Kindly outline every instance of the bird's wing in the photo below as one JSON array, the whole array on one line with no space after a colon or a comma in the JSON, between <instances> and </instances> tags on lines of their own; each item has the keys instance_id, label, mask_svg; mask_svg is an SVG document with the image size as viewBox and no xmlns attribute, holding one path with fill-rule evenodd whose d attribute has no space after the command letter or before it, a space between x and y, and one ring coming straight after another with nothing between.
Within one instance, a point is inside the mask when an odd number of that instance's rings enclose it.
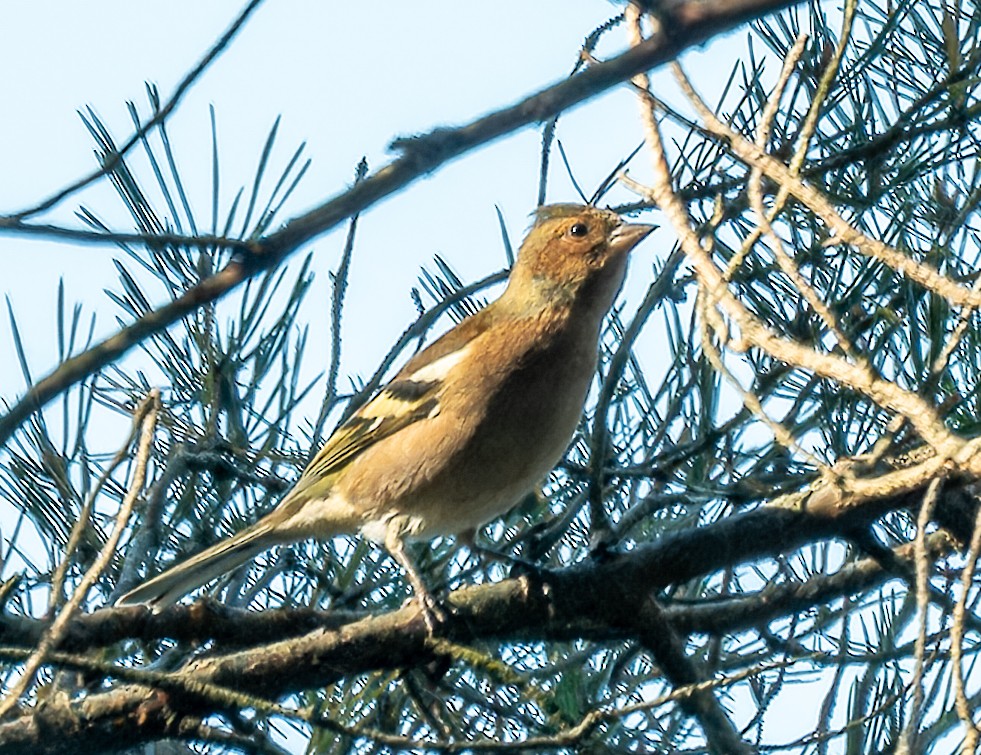
<instances>
[{"instance_id":1,"label":"bird's wing","mask_svg":"<svg viewBox=\"0 0 981 755\"><path fill-rule=\"evenodd\" d=\"M334 432L303 472L296 485L281 505L287 513L309 497L330 488L333 476L369 447L421 420L436 416L440 411L440 401L446 387L448 373L467 356L474 341L488 329L493 317L491 307L463 321L413 357L393 379Z\"/></svg>"},{"instance_id":2,"label":"bird's wing","mask_svg":"<svg viewBox=\"0 0 981 755\"><path fill-rule=\"evenodd\" d=\"M435 416L439 411L439 390L442 384L440 380L426 380L396 379L383 388L376 396L363 406L332 435L303 472L300 482L307 478L323 479L335 473L368 447L412 424L422 419Z\"/></svg>"}]
</instances>

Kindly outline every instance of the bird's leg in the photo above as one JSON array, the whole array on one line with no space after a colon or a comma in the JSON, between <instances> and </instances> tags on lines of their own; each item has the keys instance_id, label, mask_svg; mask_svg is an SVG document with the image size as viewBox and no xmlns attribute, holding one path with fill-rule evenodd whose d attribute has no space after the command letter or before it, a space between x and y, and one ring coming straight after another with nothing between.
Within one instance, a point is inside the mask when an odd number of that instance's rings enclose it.
<instances>
[{"instance_id":1,"label":"bird's leg","mask_svg":"<svg viewBox=\"0 0 981 755\"><path fill-rule=\"evenodd\" d=\"M434 634L437 626L445 621L446 617L444 612L438 602L429 591L408 553L398 528L390 527L386 533L385 542L386 549L405 571L413 590L414 594L420 605L426 625L430 635Z\"/></svg>"}]
</instances>

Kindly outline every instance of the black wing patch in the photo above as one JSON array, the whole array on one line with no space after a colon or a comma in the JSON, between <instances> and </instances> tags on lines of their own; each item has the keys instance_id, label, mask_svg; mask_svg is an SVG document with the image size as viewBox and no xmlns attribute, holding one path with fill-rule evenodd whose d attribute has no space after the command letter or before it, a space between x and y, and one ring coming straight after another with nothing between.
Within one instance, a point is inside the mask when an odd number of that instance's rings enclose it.
<instances>
[{"instance_id":1,"label":"black wing patch","mask_svg":"<svg viewBox=\"0 0 981 755\"><path fill-rule=\"evenodd\" d=\"M367 448L383 439L420 420L437 415L439 408L439 400L436 394L440 381L423 381L401 380L387 386L338 429L333 434L304 471L300 479L314 477L320 479L335 473Z\"/></svg>"},{"instance_id":2,"label":"black wing patch","mask_svg":"<svg viewBox=\"0 0 981 755\"><path fill-rule=\"evenodd\" d=\"M409 402L414 402L422 399L439 385L439 381L422 381L407 379L392 381L382 392L398 400Z\"/></svg>"}]
</instances>

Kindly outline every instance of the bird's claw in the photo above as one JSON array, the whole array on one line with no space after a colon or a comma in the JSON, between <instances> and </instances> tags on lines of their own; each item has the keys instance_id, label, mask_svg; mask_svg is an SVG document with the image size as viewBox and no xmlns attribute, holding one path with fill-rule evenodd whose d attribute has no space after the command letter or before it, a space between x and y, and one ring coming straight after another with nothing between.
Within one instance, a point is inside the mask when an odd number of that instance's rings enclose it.
<instances>
[{"instance_id":1,"label":"bird's claw","mask_svg":"<svg viewBox=\"0 0 981 755\"><path fill-rule=\"evenodd\" d=\"M445 610L429 592L418 594L417 598L429 635L435 635L440 628L447 622L447 615Z\"/></svg>"}]
</instances>

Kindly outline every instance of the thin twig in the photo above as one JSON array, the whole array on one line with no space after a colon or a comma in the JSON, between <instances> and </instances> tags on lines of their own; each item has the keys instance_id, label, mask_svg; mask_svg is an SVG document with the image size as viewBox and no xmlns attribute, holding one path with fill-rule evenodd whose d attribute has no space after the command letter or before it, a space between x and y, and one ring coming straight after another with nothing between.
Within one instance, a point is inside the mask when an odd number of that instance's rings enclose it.
<instances>
[{"instance_id":1,"label":"thin twig","mask_svg":"<svg viewBox=\"0 0 981 755\"><path fill-rule=\"evenodd\" d=\"M929 575L932 565L926 546L926 529L930 522L943 480L938 477L930 483L920 507L917 519L917 530L914 542L914 553L916 598L918 618L918 631L914 647L914 663L913 676L910 683L913 693L913 698L905 731L902 738L907 751L911 753L918 751L915 742L918 736L922 714L923 696L923 678L927 632L927 610L929 606Z\"/></svg>"},{"instance_id":2,"label":"thin twig","mask_svg":"<svg viewBox=\"0 0 981 755\"><path fill-rule=\"evenodd\" d=\"M39 642L37 647L25 663L21 676L0 702L0 720L16 706L20 698L33 682L36 672L44 664L47 654L58 646L67 631L69 622L111 560L119 540L128 523L132 510L143 489L155 430L160 398L159 390L153 389L145 400L149 406L143 417L138 448L136 454L134 469L127 493L120 505L113 530L98 557L82 578L73 595L59 613ZM145 413L138 411L137 416Z\"/></svg>"},{"instance_id":3,"label":"thin twig","mask_svg":"<svg viewBox=\"0 0 981 755\"><path fill-rule=\"evenodd\" d=\"M783 202L778 202L768 213L764 207L763 196L763 170L754 164L751 169L747 185L750 203L757 217L757 225L770 241L775 258L781 270L791 281L807 302L823 321L841 346L853 359L857 358L855 349L840 327L835 316L813 288L802 276L796 264L785 249L781 239L772 226L771 221L775 218L777 209L782 209ZM764 110L754 143L762 150L766 149L770 139L772 124L778 112L781 98L791 75L804 51L808 36L801 34L786 58L777 85ZM781 187L785 200L788 193L785 187Z\"/></svg>"},{"instance_id":4,"label":"thin twig","mask_svg":"<svg viewBox=\"0 0 981 755\"><path fill-rule=\"evenodd\" d=\"M961 577L961 591L954 608L950 632L951 661L953 668L953 674L956 711L964 726L964 741L961 748L964 755L974 755L978 748L980 729L974 721L974 714L966 694L965 683L962 666L963 646L968 597L973 586L973 580L981 548L981 508L976 516L971 540Z\"/></svg>"},{"instance_id":5,"label":"thin twig","mask_svg":"<svg viewBox=\"0 0 981 755\"><path fill-rule=\"evenodd\" d=\"M751 167L758 167L771 179L788 189L790 193L822 219L835 234L827 245L845 244L901 273L925 288L960 306L981 306L981 293L970 289L878 240L865 235L841 216L820 192L804 182L785 165L720 121L697 93L679 65L675 62L671 67L677 82L710 131L726 142L734 155Z\"/></svg>"},{"instance_id":6,"label":"thin twig","mask_svg":"<svg viewBox=\"0 0 981 755\"><path fill-rule=\"evenodd\" d=\"M600 389L593 415L593 427L589 442L590 454L590 486L589 491L590 519L593 537L604 537L610 530L610 523L603 506L603 499L606 480L605 466L609 443L608 414L620 380L631 356L634 344L654 310L673 290L675 273L685 257L680 249L676 249L668 258L656 279L650 285L643 301L625 330L609 363L607 372Z\"/></svg>"},{"instance_id":7,"label":"thin twig","mask_svg":"<svg viewBox=\"0 0 981 755\"><path fill-rule=\"evenodd\" d=\"M648 596L642 607L641 632L641 641L664 671L666 677L675 687L688 686L699 683L701 675L694 662L685 652L684 643L665 617L663 608L653 596ZM685 711L696 718L712 753L723 754L749 753L749 749L716 697L710 691L701 691L686 699L684 706ZM643 43L640 9L636 4L630 4L625 12L628 40L633 47ZM653 108L650 102L644 98L639 98L639 103L645 122L650 123L654 121ZM640 73L632 80L645 91L649 89L650 83L646 73ZM601 466L602 458L593 462Z\"/></svg>"},{"instance_id":8,"label":"thin twig","mask_svg":"<svg viewBox=\"0 0 981 755\"><path fill-rule=\"evenodd\" d=\"M97 170L67 186L49 198L30 208L22 210L9 216L9 220L16 222L47 211L72 195L104 176L112 173L129 150L141 141L150 130L163 123L180 103L184 95L228 46L254 12L258 9L263 0L251 0L225 32L180 82L167 102L117 150L106 158Z\"/></svg>"},{"instance_id":9,"label":"thin twig","mask_svg":"<svg viewBox=\"0 0 981 755\"><path fill-rule=\"evenodd\" d=\"M149 246L176 246L188 248L219 249L247 252L253 248L245 241L224 236L208 235L190 235L163 233L136 233L104 232L70 228L48 224L28 224L11 217L0 216L0 233L75 241L86 244L143 244Z\"/></svg>"},{"instance_id":10,"label":"thin twig","mask_svg":"<svg viewBox=\"0 0 981 755\"><path fill-rule=\"evenodd\" d=\"M49 600L49 611L53 612L61 600L61 590L74 552L91 524L90 517L97 498L117 467L129 457L131 445L139 432L146 414L151 408L151 401L142 401L136 408L132 418L130 434L99 477L85 501L67 542L63 558L54 572Z\"/></svg>"},{"instance_id":11,"label":"thin twig","mask_svg":"<svg viewBox=\"0 0 981 755\"><path fill-rule=\"evenodd\" d=\"M786 427L767 413L758 396L744 387L736 376L724 362L721 352L712 339L709 329L709 324L712 319L708 314L713 311L708 304L708 297L705 293L704 288L700 286L697 306L702 321L701 334L702 351L714 369L723 376L737 392L744 406L769 429L777 443L794 452L826 476L831 473L830 467L803 447Z\"/></svg>"},{"instance_id":12,"label":"thin twig","mask_svg":"<svg viewBox=\"0 0 981 755\"><path fill-rule=\"evenodd\" d=\"M341 332L341 324L344 302L348 284L352 254L360 215L356 214L350 219L347 235L338 266L332 278L332 286L330 316L330 356L326 382L325 397L321 410L314 425L312 436L315 441L319 439L328 415L338 399L337 383L340 367L342 343ZM363 156L355 171L355 182L363 180L368 171L368 162ZM316 442L311 454L316 452Z\"/></svg>"}]
</instances>

